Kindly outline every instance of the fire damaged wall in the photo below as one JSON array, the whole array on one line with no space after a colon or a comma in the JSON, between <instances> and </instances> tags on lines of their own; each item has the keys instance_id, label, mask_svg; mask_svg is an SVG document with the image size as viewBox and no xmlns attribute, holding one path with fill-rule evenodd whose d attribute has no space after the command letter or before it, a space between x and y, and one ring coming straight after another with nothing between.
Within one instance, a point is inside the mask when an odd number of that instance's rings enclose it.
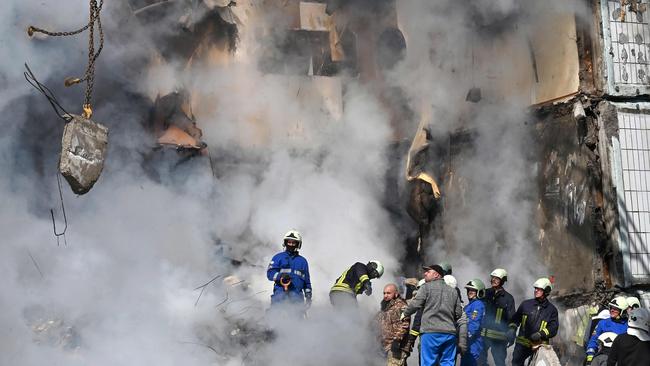
<instances>
[{"instance_id":1,"label":"fire damaged wall","mask_svg":"<svg viewBox=\"0 0 650 366\"><path fill-rule=\"evenodd\" d=\"M592 116L579 115L577 119L574 115L574 109L582 109L582 104L578 99L574 101L540 108L535 113L534 131L538 172L537 177L539 199L536 211L536 219L539 231L537 244L540 253L551 274L557 277L558 285L558 294L562 295L574 292L589 291L594 288L595 284L604 280L602 262L599 255L604 253L606 240L603 217L603 198L601 182L601 172L597 148L596 123Z\"/></svg>"}]
</instances>

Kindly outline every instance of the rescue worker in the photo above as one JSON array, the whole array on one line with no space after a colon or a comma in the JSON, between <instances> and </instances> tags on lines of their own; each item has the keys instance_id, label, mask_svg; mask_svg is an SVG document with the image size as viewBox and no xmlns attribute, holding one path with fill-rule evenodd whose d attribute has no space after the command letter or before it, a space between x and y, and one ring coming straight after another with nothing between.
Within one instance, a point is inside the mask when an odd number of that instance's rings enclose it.
<instances>
[{"instance_id":1,"label":"rescue worker","mask_svg":"<svg viewBox=\"0 0 650 366\"><path fill-rule=\"evenodd\" d=\"M627 296L626 301L628 305L628 310L627 308L628 315L634 309L640 308L641 306L639 299L636 297L628 297Z\"/></svg>"},{"instance_id":2,"label":"rescue worker","mask_svg":"<svg viewBox=\"0 0 650 366\"><path fill-rule=\"evenodd\" d=\"M271 301L272 305L286 302L297 304L304 304L306 298L306 305L310 307L312 299L312 290L308 265L307 260L297 253L301 249L302 241L302 236L297 230L290 230L284 236L283 243L284 251L274 255L267 269L267 279L274 282L273 293L271 297Z\"/></svg>"},{"instance_id":3,"label":"rescue worker","mask_svg":"<svg viewBox=\"0 0 650 366\"><path fill-rule=\"evenodd\" d=\"M407 346L408 352L411 353L413 349L417 339L420 334L421 319L422 315L422 311L420 308L415 314L412 318L413 320L409 332ZM426 283L426 279L424 278L418 282L416 290L413 294L413 298L417 295L417 291ZM420 346L418 346L418 354L420 354Z\"/></svg>"},{"instance_id":4,"label":"rescue worker","mask_svg":"<svg viewBox=\"0 0 650 366\"><path fill-rule=\"evenodd\" d=\"M457 279L452 275L446 274L448 275L444 275L443 279L445 283L456 290L458 294L458 296L461 300L461 304L464 304L461 294L460 290L457 285ZM444 267L443 270L444 272Z\"/></svg>"},{"instance_id":5,"label":"rescue worker","mask_svg":"<svg viewBox=\"0 0 650 366\"><path fill-rule=\"evenodd\" d=\"M508 327L511 318L515 312L515 302L513 296L502 287L507 281L508 275L506 269L498 268L491 272L491 288L486 290L484 302L486 308L482 326L481 334L484 342L483 352L478 363L480 365L488 365L488 351L491 351L492 357L496 366L505 366L505 361L507 353L508 341L507 337Z\"/></svg>"},{"instance_id":6,"label":"rescue worker","mask_svg":"<svg viewBox=\"0 0 650 366\"><path fill-rule=\"evenodd\" d=\"M559 324L557 308L547 299L552 289L552 284L548 278L541 278L533 283L534 291L534 298L525 301L521 303L511 320L508 335L509 344L514 341L517 328L519 328L519 332L516 338L516 343L512 359L512 366L524 366L524 361L533 355L536 349L535 347L544 344L548 344L549 339L553 338L557 333Z\"/></svg>"},{"instance_id":7,"label":"rescue worker","mask_svg":"<svg viewBox=\"0 0 650 366\"><path fill-rule=\"evenodd\" d=\"M633 310L629 316L628 328L626 332L617 336L612 345L607 363L608 366L631 366L646 365L650 364L650 313L647 309L641 308Z\"/></svg>"},{"instance_id":8,"label":"rescue worker","mask_svg":"<svg viewBox=\"0 0 650 366\"><path fill-rule=\"evenodd\" d=\"M587 345L586 356L586 362L588 366L590 364L596 352L598 343L597 340L600 335L605 332L612 332L619 335L625 333L628 327L627 320L625 313L628 307L628 305L625 297L621 296L616 296L609 304L609 309L610 317L599 322L594 330L590 339Z\"/></svg>"},{"instance_id":9,"label":"rescue worker","mask_svg":"<svg viewBox=\"0 0 650 366\"><path fill-rule=\"evenodd\" d=\"M365 264L358 262L354 264L339 276L332 287L329 293L331 303L334 307L343 308L355 307L358 306L356 296L364 292L369 297L372 293L372 289L370 280L380 278L384 272L384 267L379 261L373 260Z\"/></svg>"},{"instance_id":10,"label":"rescue worker","mask_svg":"<svg viewBox=\"0 0 650 366\"><path fill-rule=\"evenodd\" d=\"M485 306L481 300L485 295L485 284L479 279L473 279L464 286L467 291L468 304L464 308L468 323L467 327L468 331L468 351L461 358L461 366L476 366L482 352L483 342L481 335L481 324L485 311Z\"/></svg>"},{"instance_id":11,"label":"rescue worker","mask_svg":"<svg viewBox=\"0 0 650 366\"><path fill-rule=\"evenodd\" d=\"M408 342L408 333L410 322L410 317L399 319L403 310L407 305L406 301L401 298L398 291L397 285L391 283L385 286L383 292L383 298L380 312L376 315L375 320L379 328L379 339L384 356L386 357L388 366L404 366L409 355Z\"/></svg>"},{"instance_id":12,"label":"rescue worker","mask_svg":"<svg viewBox=\"0 0 650 366\"><path fill-rule=\"evenodd\" d=\"M605 332L598 337L598 350L591 363L591 366L606 366L607 364L609 354L611 350L611 347L615 339L618 335L612 332Z\"/></svg>"},{"instance_id":13,"label":"rescue worker","mask_svg":"<svg viewBox=\"0 0 650 366\"><path fill-rule=\"evenodd\" d=\"M419 309L413 317L413 322L409 331L409 344L411 351L420 333L421 322L423 309ZM434 271L433 266L422 266L423 272L423 277L418 283L418 291L425 283L433 281L437 272ZM421 343L418 346L418 354L421 354ZM440 267L443 272L445 271ZM418 294L416 293L414 297Z\"/></svg>"},{"instance_id":14,"label":"rescue worker","mask_svg":"<svg viewBox=\"0 0 650 366\"><path fill-rule=\"evenodd\" d=\"M420 340L421 346L420 361L422 366L454 366L456 357L457 345L463 355L467 349L467 320L456 291L442 281L444 270L438 265L433 265L426 268L433 271L431 275L433 279L422 286L415 297L403 312L401 317L407 317L415 313L418 309L423 309L422 315Z\"/></svg>"}]
</instances>

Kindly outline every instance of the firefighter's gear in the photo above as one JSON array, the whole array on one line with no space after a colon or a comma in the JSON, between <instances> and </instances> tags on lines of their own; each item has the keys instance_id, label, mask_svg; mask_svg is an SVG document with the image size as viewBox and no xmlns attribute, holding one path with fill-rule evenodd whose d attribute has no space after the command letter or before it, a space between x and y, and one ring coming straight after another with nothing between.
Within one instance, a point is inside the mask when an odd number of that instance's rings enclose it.
<instances>
[{"instance_id":1,"label":"firefighter's gear","mask_svg":"<svg viewBox=\"0 0 650 366\"><path fill-rule=\"evenodd\" d=\"M611 302L608 304L610 308L612 307L617 309L621 311L621 316L623 315L623 311L624 311L628 308L628 304L625 297L621 296L616 296L618 297L613 298Z\"/></svg>"},{"instance_id":2,"label":"firefighter's gear","mask_svg":"<svg viewBox=\"0 0 650 366\"><path fill-rule=\"evenodd\" d=\"M627 333L636 337L645 342L650 341L650 312L646 309L640 308L638 309L634 309L629 316Z\"/></svg>"},{"instance_id":3,"label":"firefighter's gear","mask_svg":"<svg viewBox=\"0 0 650 366\"><path fill-rule=\"evenodd\" d=\"M504 366L507 352L508 342L507 334L508 330L508 325L512 317L515 313L515 305L514 298L505 289L501 288L497 290L490 288L486 290L484 301L486 310L481 333L484 340L484 347L481 359L480 364L487 364L487 355L490 350L496 366ZM502 269L497 269L490 275L501 278L504 282L508 274Z\"/></svg>"},{"instance_id":4,"label":"firefighter's gear","mask_svg":"<svg viewBox=\"0 0 650 366\"><path fill-rule=\"evenodd\" d=\"M601 334L598 338L599 345L600 345L605 348L611 348L612 345L615 339L618 335L616 333L610 332L606 332Z\"/></svg>"},{"instance_id":5,"label":"firefighter's gear","mask_svg":"<svg viewBox=\"0 0 650 366\"><path fill-rule=\"evenodd\" d=\"M502 282L502 284L506 282L507 282L507 275L508 275L506 270L501 268L495 268L490 274L490 276L499 278Z\"/></svg>"},{"instance_id":6,"label":"firefighter's gear","mask_svg":"<svg viewBox=\"0 0 650 366\"><path fill-rule=\"evenodd\" d=\"M480 300L481 299L485 297L485 286L483 282L479 279L474 279L470 281L465 285L465 289L469 289L477 291L477 296Z\"/></svg>"},{"instance_id":7,"label":"firefighter's gear","mask_svg":"<svg viewBox=\"0 0 650 366\"><path fill-rule=\"evenodd\" d=\"M586 356L587 362L591 362L597 350L598 346L598 337L602 334L606 332L612 332L619 335L625 333L628 328L627 319L619 316L617 319L610 318L602 320L597 324L587 345ZM616 305L621 305L619 301Z\"/></svg>"},{"instance_id":8,"label":"firefighter's gear","mask_svg":"<svg viewBox=\"0 0 650 366\"><path fill-rule=\"evenodd\" d=\"M481 300L477 298L472 298L464 308L467 317L468 325L467 327L468 331L468 352L462 355L461 362L461 366L473 366L477 364L483 350L483 340L481 336L481 324L485 311L485 306ZM473 287L469 289L475 290Z\"/></svg>"},{"instance_id":9,"label":"firefighter's gear","mask_svg":"<svg viewBox=\"0 0 650 366\"><path fill-rule=\"evenodd\" d=\"M286 245L288 240L293 240L297 242L298 243L296 247L297 251L301 249L302 241L302 237L300 233L296 230L289 230L284 236L283 242L283 246L284 248L288 247Z\"/></svg>"},{"instance_id":10,"label":"firefighter's gear","mask_svg":"<svg viewBox=\"0 0 650 366\"><path fill-rule=\"evenodd\" d=\"M368 295L372 294L372 289L371 285L368 265L358 262L343 272L341 276L339 276L330 290L330 299L333 306L345 306L353 304L356 304L356 296L364 292ZM373 272L379 272L379 267L374 267ZM383 274L383 266L381 266L381 271Z\"/></svg>"},{"instance_id":11,"label":"firefighter's gear","mask_svg":"<svg viewBox=\"0 0 650 366\"><path fill-rule=\"evenodd\" d=\"M626 300L628 307L636 308L640 308L641 306L639 299L636 297L627 297Z\"/></svg>"},{"instance_id":12,"label":"firefighter's gear","mask_svg":"<svg viewBox=\"0 0 650 366\"><path fill-rule=\"evenodd\" d=\"M452 275L452 267L448 262L444 261L439 263L440 267L443 269L444 273L443 276L446 275Z\"/></svg>"},{"instance_id":13,"label":"firefighter's gear","mask_svg":"<svg viewBox=\"0 0 650 366\"><path fill-rule=\"evenodd\" d=\"M370 278L370 279L379 278L383 275L384 271L384 267L380 262L376 260L372 260L366 265L368 270L368 274Z\"/></svg>"},{"instance_id":14,"label":"firefighter's gear","mask_svg":"<svg viewBox=\"0 0 650 366\"><path fill-rule=\"evenodd\" d=\"M311 301L312 290L311 285L308 264L307 260L296 252L290 251L285 251L275 255L272 259L267 270L267 278L275 283L273 293L271 297L273 305L287 300L294 302L302 303L305 297ZM282 283L288 280L290 282L285 289Z\"/></svg>"},{"instance_id":15,"label":"firefighter's gear","mask_svg":"<svg viewBox=\"0 0 650 366\"><path fill-rule=\"evenodd\" d=\"M455 277L451 275L445 275L443 278L443 279L448 286L455 288L457 287L457 281Z\"/></svg>"},{"instance_id":16,"label":"firefighter's gear","mask_svg":"<svg viewBox=\"0 0 650 366\"><path fill-rule=\"evenodd\" d=\"M531 299L522 302L513 317L510 323L510 329L519 329L514 350L512 366L523 366L526 359L534 354L533 347L539 344L548 344L549 339L553 337L557 334L559 324L557 308L545 297L541 298Z\"/></svg>"},{"instance_id":17,"label":"firefighter's gear","mask_svg":"<svg viewBox=\"0 0 650 366\"><path fill-rule=\"evenodd\" d=\"M547 278L540 278L534 282L533 287L542 289L544 292L545 296L548 296L552 290L553 285L552 285L551 281Z\"/></svg>"},{"instance_id":18,"label":"firefighter's gear","mask_svg":"<svg viewBox=\"0 0 650 366\"><path fill-rule=\"evenodd\" d=\"M613 365L647 365L650 358L650 313L647 309L639 308L631 311L629 318L627 333L618 335L614 341L609 355L608 364Z\"/></svg>"}]
</instances>

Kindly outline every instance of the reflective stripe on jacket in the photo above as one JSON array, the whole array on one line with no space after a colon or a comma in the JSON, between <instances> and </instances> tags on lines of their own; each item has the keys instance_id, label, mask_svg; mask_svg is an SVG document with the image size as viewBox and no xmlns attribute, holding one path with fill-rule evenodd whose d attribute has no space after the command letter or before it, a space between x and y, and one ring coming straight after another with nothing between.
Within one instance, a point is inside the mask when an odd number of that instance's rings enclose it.
<instances>
[{"instance_id":1,"label":"reflective stripe on jacket","mask_svg":"<svg viewBox=\"0 0 650 366\"><path fill-rule=\"evenodd\" d=\"M345 271L336 280L330 291L341 291L356 295L361 293L363 291L365 282L369 281L367 266L363 263L357 262Z\"/></svg>"}]
</instances>

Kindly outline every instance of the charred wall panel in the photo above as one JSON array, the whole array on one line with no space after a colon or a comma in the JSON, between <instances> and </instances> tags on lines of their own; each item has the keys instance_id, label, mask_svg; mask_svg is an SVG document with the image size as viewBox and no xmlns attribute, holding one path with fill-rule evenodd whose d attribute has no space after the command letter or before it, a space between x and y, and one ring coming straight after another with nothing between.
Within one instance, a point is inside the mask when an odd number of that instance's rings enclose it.
<instances>
[{"instance_id":1,"label":"charred wall panel","mask_svg":"<svg viewBox=\"0 0 650 366\"><path fill-rule=\"evenodd\" d=\"M595 277L602 267L596 254L603 241L602 203L599 198L600 167L594 145L588 142L589 126L581 127L573 117L572 104L566 103L540 110L536 130L539 169L538 174L539 200L537 210L537 217L539 230L538 243L540 252L551 273L557 277L559 294L580 291L591 290L595 284ZM582 122L588 124L594 122L590 120Z\"/></svg>"}]
</instances>

